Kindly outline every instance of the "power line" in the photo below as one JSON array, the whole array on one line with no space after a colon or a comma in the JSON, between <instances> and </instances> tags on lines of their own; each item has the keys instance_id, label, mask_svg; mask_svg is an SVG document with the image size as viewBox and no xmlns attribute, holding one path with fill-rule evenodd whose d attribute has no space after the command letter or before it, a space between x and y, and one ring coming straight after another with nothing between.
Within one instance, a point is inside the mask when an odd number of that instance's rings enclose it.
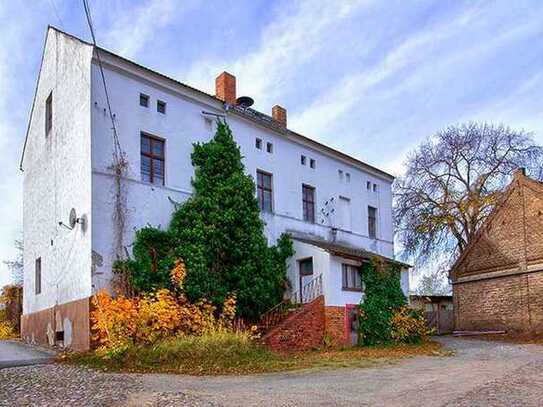
<instances>
[{"instance_id":1,"label":"power line","mask_svg":"<svg viewBox=\"0 0 543 407\"><path fill-rule=\"evenodd\" d=\"M55 0L49 0L49 2L53 9L55 15L59 22L61 27L64 29L65 29L62 18L61 18L57 8L56 5Z\"/></svg>"},{"instance_id":2,"label":"power line","mask_svg":"<svg viewBox=\"0 0 543 407\"><path fill-rule=\"evenodd\" d=\"M93 46L97 50L96 55L104 89L108 110L112 126L113 133L115 154L114 155L117 162L120 158L120 155L122 151L119 141L117 131L113 114L110 101L109 94L107 86L103 68L96 40L95 33L90 10L87 0L82 0L84 8L92 39Z\"/></svg>"}]
</instances>

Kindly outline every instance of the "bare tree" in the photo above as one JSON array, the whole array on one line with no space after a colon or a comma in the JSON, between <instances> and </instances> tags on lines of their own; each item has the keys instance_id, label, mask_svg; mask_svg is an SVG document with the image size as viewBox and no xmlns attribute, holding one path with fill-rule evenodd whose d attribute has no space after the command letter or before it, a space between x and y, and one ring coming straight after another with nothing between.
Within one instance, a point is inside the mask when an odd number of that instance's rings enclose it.
<instances>
[{"instance_id":1,"label":"bare tree","mask_svg":"<svg viewBox=\"0 0 543 407\"><path fill-rule=\"evenodd\" d=\"M15 259L11 260L6 260L2 262L7 266L10 271L12 280L13 280L14 284L18 285L22 285L24 280L23 252L23 240L15 240L14 244L17 251L17 255Z\"/></svg>"},{"instance_id":2,"label":"bare tree","mask_svg":"<svg viewBox=\"0 0 543 407\"><path fill-rule=\"evenodd\" d=\"M417 286L416 293L419 295L446 295L450 293L450 287L444 277L443 273L438 270L438 271L431 273L424 274L421 278Z\"/></svg>"},{"instance_id":3,"label":"bare tree","mask_svg":"<svg viewBox=\"0 0 543 407\"><path fill-rule=\"evenodd\" d=\"M481 225L499 200L513 170L524 166L533 177L540 178L543 160L543 148L534 144L531 134L485 123L470 123L457 126L451 126L427 140L408 156L406 174L397 180L394 186L395 200L394 216L399 239L408 255L413 255L421 264L432 258L447 255L449 262L453 261L468 245Z\"/></svg>"}]
</instances>

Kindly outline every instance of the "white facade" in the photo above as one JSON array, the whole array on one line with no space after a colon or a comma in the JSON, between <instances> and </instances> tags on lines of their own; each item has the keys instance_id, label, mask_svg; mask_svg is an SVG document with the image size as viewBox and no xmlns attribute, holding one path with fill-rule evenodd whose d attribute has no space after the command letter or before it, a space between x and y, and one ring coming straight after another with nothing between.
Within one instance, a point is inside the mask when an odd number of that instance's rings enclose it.
<instances>
[{"instance_id":1,"label":"white facade","mask_svg":"<svg viewBox=\"0 0 543 407\"><path fill-rule=\"evenodd\" d=\"M273 174L273 214L263 214L269 243L273 243L285 231L327 240L332 239L391 258L393 251L391 176L345 155L291 132L271 128L227 107L223 102L107 52L100 51L120 143L129 164L128 176L122 181L126 194L126 224L124 240L129 252L135 229L148 225L167 227L175 202L182 202L190 195L193 170L190 159L193 142L206 142L214 135L214 124L203 111L224 115L242 152L247 173L255 177L257 169ZM73 299L87 297L97 290L109 285L114 248L113 199L113 178L110 174L113 147L111 126L98 64L92 46L50 28L22 163L25 173L24 189L25 287L24 313L30 313ZM140 180L140 135L142 131L165 140L165 186L151 185ZM335 291L337 280L336 260L331 255L315 252L316 261L327 263L326 297L335 305L360 302L360 297ZM316 223L304 222L302 212L302 184L312 185L316 192ZM47 139L44 134L44 103L51 89L54 95L53 134ZM71 208L88 219L85 232L79 224L71 231L59 225L59 221L66 222ZM42 294L34 295L34 261L42 257ZM368 205L377 209L377 230L375 239L368 236ZM139 105L140 92L150 97L148 109ZM166 102L166 115L156 111L157 99ZM256 137L264 142L261 151L254 146ZM293 261L305 250L312 250L297 244L298 252ZM266 152L267 142L273 143L273 153ZM301 165L301 154L307 157L307 165ZM316 168L310 168L309 159L315 160Z\"/></svg>"}]
</instances>

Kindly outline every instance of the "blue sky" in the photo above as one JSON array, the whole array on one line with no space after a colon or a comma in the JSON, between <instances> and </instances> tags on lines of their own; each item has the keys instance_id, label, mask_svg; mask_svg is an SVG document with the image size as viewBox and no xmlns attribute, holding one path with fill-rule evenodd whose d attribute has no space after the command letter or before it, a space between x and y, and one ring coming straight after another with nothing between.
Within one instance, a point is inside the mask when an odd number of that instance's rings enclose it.
<instances>
[{"instance_id":1,"label":"blue sky","mask_svg":"<svg viewBox=\"0 0 543 407\"><path fill-rule=\"evenodd\" d=\"M269 113L275 103L288 108L289 127L392 173L401 175L406 154L425 138L447 125L469 120L486 120L533 132L537 141L543 143L543 6L540 1L336 1L248 1L90 0L99 44L126 57L206 91L213 92L214 76L226 69L238 77L238 93L253 96L256 109ZM51 24L83 38L89 38L81 2L76 0L47 0L27 2L0 2L0 145L4 163L0 174L0 260L15 255L12 241L20 235L22 227L22 180L18 165L47 25ZM0 263L0 286L8 281L7 269Z\"/></svg>"}]
</instances>

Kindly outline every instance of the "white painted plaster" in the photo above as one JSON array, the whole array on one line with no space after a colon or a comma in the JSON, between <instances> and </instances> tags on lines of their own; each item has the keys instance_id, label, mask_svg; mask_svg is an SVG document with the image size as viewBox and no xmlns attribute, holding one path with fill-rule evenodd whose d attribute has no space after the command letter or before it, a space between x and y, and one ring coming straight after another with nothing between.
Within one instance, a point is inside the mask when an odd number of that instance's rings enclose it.
<instances>
[{"instance_id":1,"label":"white painted plaster","mask_svg":"<svg viewBox=\"0 0 543 407\"><path fill-rule=\"evenodd\" d=\"M112 132L99 70L89 47L50 29L24 163L25 171L25 313L88 296L97 289L109 286L113 256L113 179L109 174L113 150ZM326 239L331 238L332 226L338 228L335 239L389 257L393 257L392 203L391 180L374 171L301 139L265 128L233 113L226 113L226 118L240 147L247 173L255 176L258 168L273 174L273 214L262 214L268 239L271 244L284 232L294 231ZM194 172L190 159L193 143L208 141L213 135L213 127L202 114L202 110L225 114L222 103L108 54L101 53L120 143L129 163L128 176L123 182L127 200L127 219L124 240L130 252L135 230L145 225L167 227L174 206L171 201L182 202L191 194L191 178ZM165 186L153 186L140 181L140 135L143 131L165 139ZM326 284L336 285L339 263L325 252L299 246L297 254L289 262L291 276L297 259L311 251L316 257L315 270L330 271ZM302 183L316 187L316 224L304 222L302 216ZM58 226L60 219L66 222L71 206L89 218L89 224L85 234L79 229L69 231ZM54 134L49 142L44 136L44 100L54 87ZM336 216L321 214L334 208L340 196L350 199L350 226L342 229ZM377 240L368 238L367 205L378 208ZM34 259L42 256L43 294L34 295ZM341 294L331 285L328 294L331 304L356 303L353 293ZM139 106L139 92L150 95L149 108ZM156 111L157 98L167 103L166 115ZM339 169L350 174L350 181L338 177ZM366 188L367 180L378 185L377 192ZM262 139L263 150L255 148L255 138ZM265 145L273 142L273 154L266 153ZM309 168L310 159L316 160L316 169ZM299 161L302 154L307 157L305 166ZM92 265L92 258L101 260ZM49 247L51 238L55 244Z\"/></svg>"},{"instance_id":2,"label":"white painted plaster","mask_svg":"<svg viewBox=\"0 0 543 407\"><path fill-rule=\"evenodd\" d=\"M60 221L67 223L71 208L75 208L78 214L91 216L90 74L91 47L49 28L45 46L43 62L36 94L33 112L29 126L28 139L23 164L24 171L23 192L24 197L23 216L25 249L24 254L24 291L23 310L25 314L38 311L59 304L87 297L91 294L91 230L83 233L78 225L73 231L58 225ZM45 101L53 90L53 126L50 136L45 136ZM35 295L35 261L39 256L42 260L42 294Z\"/></svg>"}]
</instances>

